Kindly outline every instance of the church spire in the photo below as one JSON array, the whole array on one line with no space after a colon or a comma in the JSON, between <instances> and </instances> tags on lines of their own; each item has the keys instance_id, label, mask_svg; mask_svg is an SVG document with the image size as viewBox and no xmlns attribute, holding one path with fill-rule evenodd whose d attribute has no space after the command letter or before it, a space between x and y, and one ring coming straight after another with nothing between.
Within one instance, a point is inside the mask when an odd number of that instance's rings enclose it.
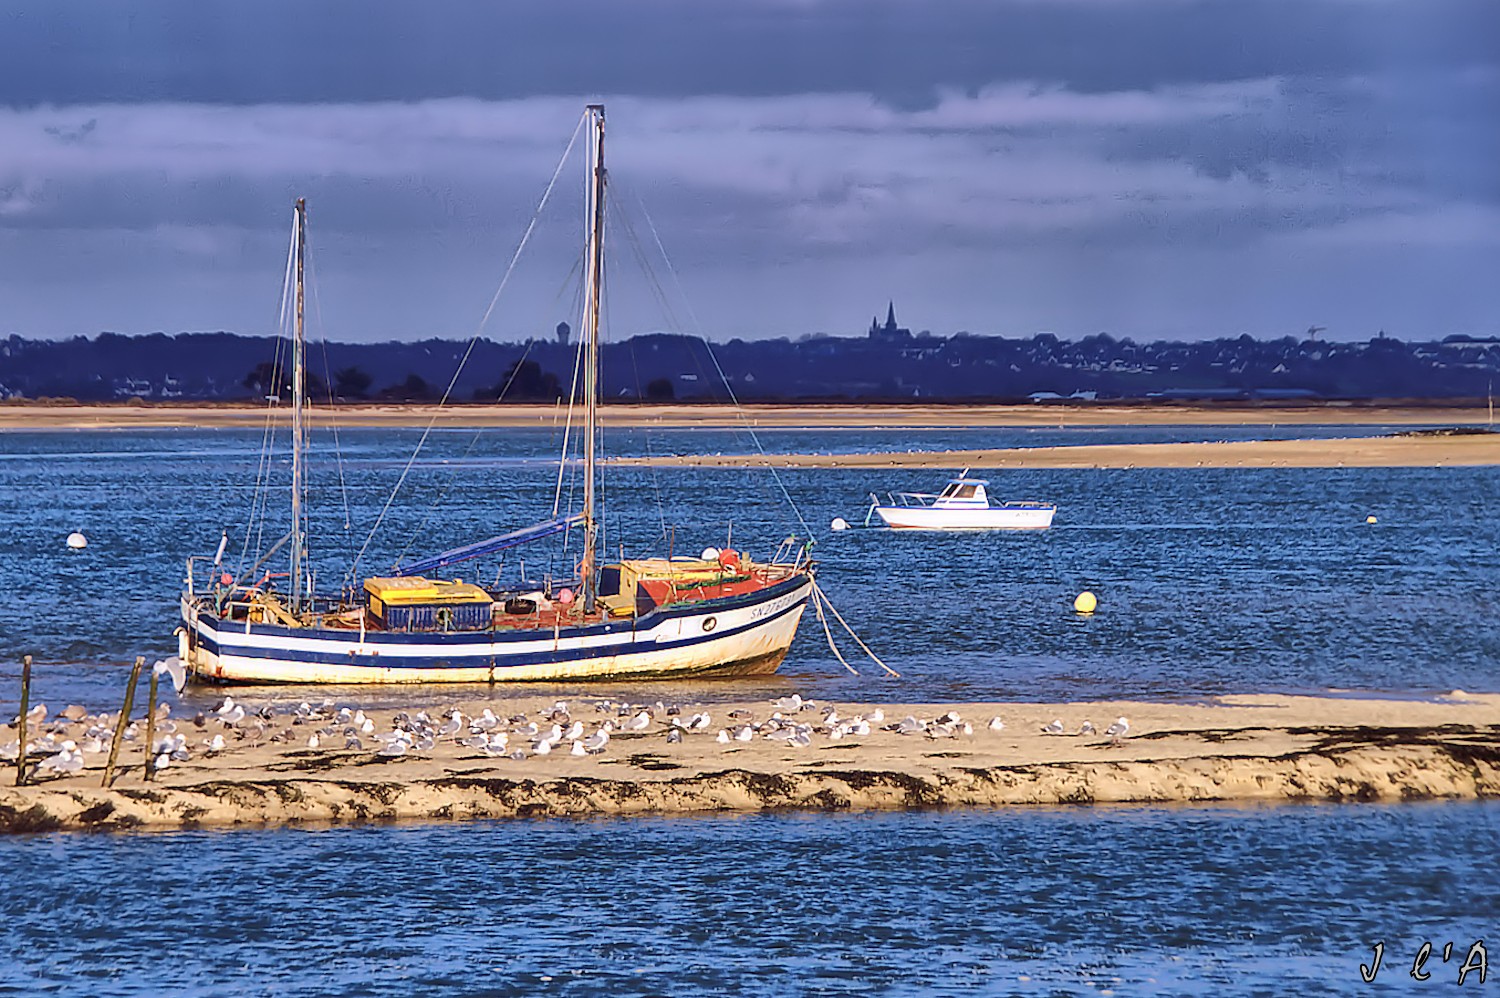
<instances>
[{"instance_id":1,"label":"church spire","mask_svg":"<svg viewBox=\"0 0 1500 998\"><path fill-rule=\"evenodd\" d=\"M893 331L897 328L894 313L893 299L888 306L888 313L885 326L885 330Z\"/></svg>"}]
</instances>

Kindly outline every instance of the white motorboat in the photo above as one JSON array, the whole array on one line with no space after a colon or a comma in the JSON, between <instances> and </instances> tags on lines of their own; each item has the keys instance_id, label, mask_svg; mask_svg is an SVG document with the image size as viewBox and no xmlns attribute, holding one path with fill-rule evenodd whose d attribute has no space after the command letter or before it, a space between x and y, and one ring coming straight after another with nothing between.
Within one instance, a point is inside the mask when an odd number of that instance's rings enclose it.
<instances>
[{"instance_id":1,"label":"white motorboat","mask_svg":"<svg viewBox=\"0 0 1500 998\"><path fill-rule=\"evenodd\" d=\"M901 492L889 493L889 502L883 503L872 493L872 505L864 523L868 527L873 516L878 516L889 528L931 530L1036 530L1049 528L1056 511L1056 504L1031 501L1012 501L992 506L987 492L988 480L967 477L967 469L958 477L950 480L943 490L936 494Z\"/></svg>"}]
</instances>

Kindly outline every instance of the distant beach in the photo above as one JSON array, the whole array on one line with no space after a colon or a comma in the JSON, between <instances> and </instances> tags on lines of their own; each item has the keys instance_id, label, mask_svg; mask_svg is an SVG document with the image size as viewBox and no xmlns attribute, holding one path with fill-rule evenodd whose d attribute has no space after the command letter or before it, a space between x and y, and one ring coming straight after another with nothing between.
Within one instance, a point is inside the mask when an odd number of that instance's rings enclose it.
<instances>
[{"instance_id":1,"label":"distant beach","mask_svg":"<svg viewBox=\"0 0 1500 998\"><path fill-rule=\"evenodd\" d=\"M732 428L738 427L846 429L958 427L1228 426L1447 425L1484 423L1487 412L1482 408L1333 403L1315 406L1163 405L967 405L751 404L740 407L711 404L631 405L603 406L603 423L615 427ZM291 405L269 410L264 406L217 404L59 404L11 401L0 405L0 430L259 427L270 417L289 422ZM567 416L566 405L429 405L357 404L309 407L311 425L350 427L547 427Z\"/></svg>"},{"instance_id":2,"label":"distant beach","mask_svg":"<svg viewBox=\"0 0 1500 998\"><path fill-rule=\"evenodd\" d=\"M895 451L837 454L777 454L697 455L619 458L611 463L632 466L764 467L799 468L956 468L1005 469L1246 468L1423 467L1500 465L1500 433L1444 436L1435 435L1283 440L1120 444L935 451Z\"/></svg>"}]
</instances>

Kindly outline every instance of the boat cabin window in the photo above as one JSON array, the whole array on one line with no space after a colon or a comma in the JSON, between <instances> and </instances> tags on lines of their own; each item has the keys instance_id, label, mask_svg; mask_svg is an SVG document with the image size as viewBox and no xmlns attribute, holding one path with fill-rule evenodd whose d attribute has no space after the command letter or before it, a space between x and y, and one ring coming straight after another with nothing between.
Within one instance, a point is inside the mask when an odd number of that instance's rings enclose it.
<instances>
[{"instance_id":1,"label":"boat cabin window","mask_svg":"<svg viewBox=\"0 0 1500 998\"><path fill-rule=\"evenodd\" d=\"M938 497L944 499L972 499L976 497L978 489L978 485L972 484L955 482L948 485Z\"/></svg>"}]
</instances>

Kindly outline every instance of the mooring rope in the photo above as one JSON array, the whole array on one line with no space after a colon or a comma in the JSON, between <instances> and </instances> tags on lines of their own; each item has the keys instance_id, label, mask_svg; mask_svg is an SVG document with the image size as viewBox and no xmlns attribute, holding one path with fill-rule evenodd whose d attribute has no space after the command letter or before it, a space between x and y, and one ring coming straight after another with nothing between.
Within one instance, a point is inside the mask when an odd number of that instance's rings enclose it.
<instances>
[{"instance_id":1,"label":"mooring rope","mask_svg":"<svg viewBox=\"0 0 1500 998\"><path fill-rule=\"evenodd\" d=\"M863 641L837 610L815 581L812 583L815 596L821 598L822 602L826 604L828 610L845 629L868 657L892 677L901 678L900 673L887 666Z\"/></svg>"},{"instance_id":2,"label":"mooring rope","mask_svg":"<svg viewBox=\"0 0 1500 998\"><path fill-rule=\"evenodd\" d=\"M835 642L825 617L819 596L819 590L814 583L812 600L816 615L823 628L830 648L837 660L853 675L860 676L859 672L845 660Z\"/></svg>"}]
</instances>

